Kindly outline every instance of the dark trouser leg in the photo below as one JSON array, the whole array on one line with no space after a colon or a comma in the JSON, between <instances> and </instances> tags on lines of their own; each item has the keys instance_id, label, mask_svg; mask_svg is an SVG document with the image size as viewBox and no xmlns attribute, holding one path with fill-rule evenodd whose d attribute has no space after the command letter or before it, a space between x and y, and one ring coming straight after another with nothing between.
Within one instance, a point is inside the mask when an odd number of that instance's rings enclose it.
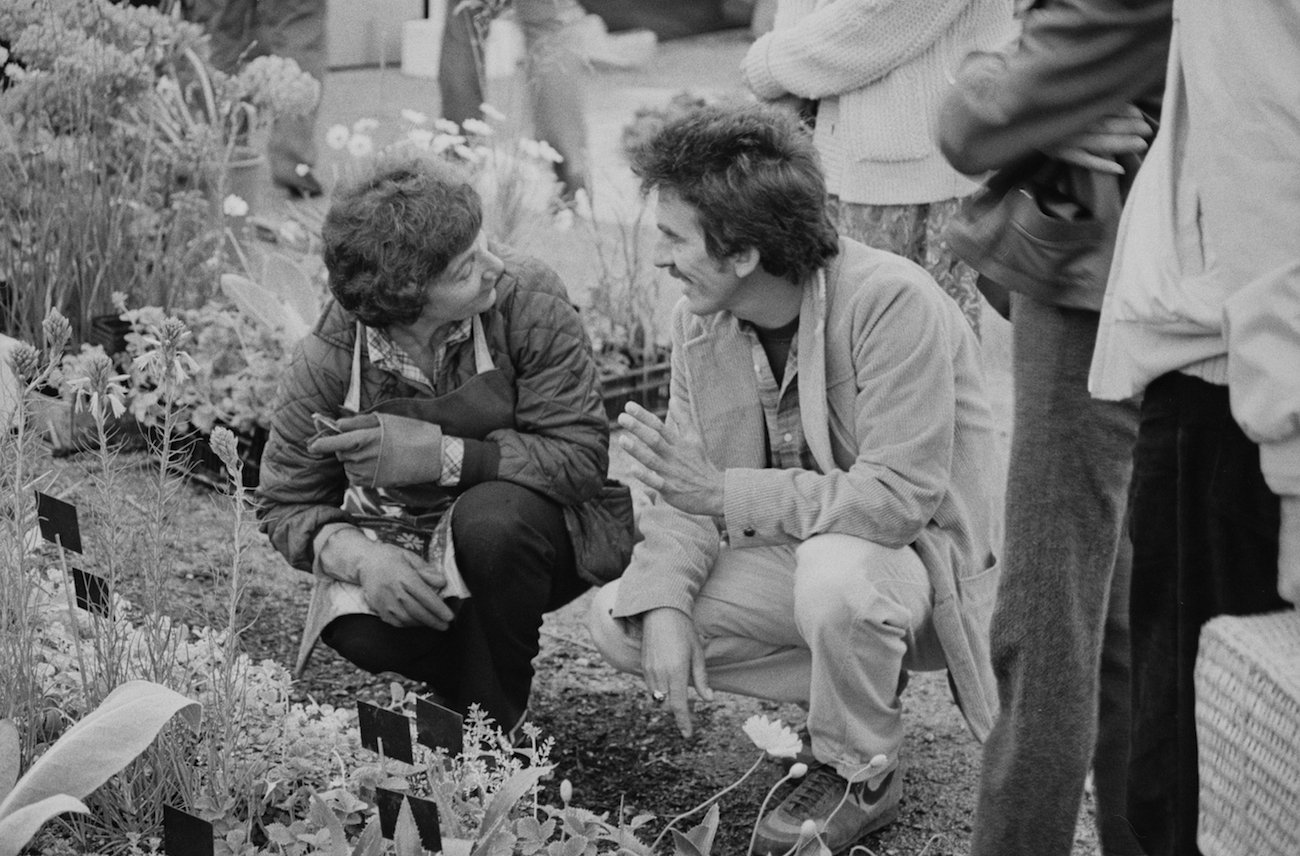
<instances>
[{"instance_id":1,"label":"dark trouser leg","mask_svg":"<svg viewBox=\"0 0 1300 856\"><path fill-rule=\"evenodd\" d=\"M466 118L481 118L480 106L484 100L482 53L477 46L471 14L468 10L456 11L458 0L448 0L441 48L438 81L440 97L440 112L443 117L460 125Z\"/></svg>"},{"instance_id":2,"label":"dark trouser leg","mask_svg":"<svg viewBox=\"0 0 1300 856\"><path fill-rule=\"evenodd\" d=\"M467 490L453 510L452 530L458 565L470 591L448 631L391 627L373 616L342 616L329 624L321 638L350 661L370 672L390 671L428 684L455 709L463 712L477 702L505 730L515 725L527 707L533 672L532 661L539 651L539 633L544 613L569 602L587 588L577 573L561 507L532 491L506 482L485 482Z\"/></svg>"},{"instance_id":3,"label":"dark trouser leg","mask_svg":"<svg viewBox=\"0 0 1300 856\"><path fill-rule=\"evenodd\" d=\"M1108 739L1098 740L1099 680L1105 660L1123 648L1122 622L1107 622L1108 604L1118 558L1137 421L1136 405L1092 400L1085 385L1098 323L1098 313L1053 307L1017 294L1013 298L1014 431L1008 480L1003 574L991 630L991 645L1002 710L985 747L971 853L977 856L1062 856L1071 852L1084 781L1095 754L1118 750ZM1115 783L1125 759L1098 758L1099 798L1113 808ZM1106 705L1101 736L1127 742L1124 710ZM1138 853L1132 840L1106 833L1107 854Z\"/></svg>"},{"instance_id":4,"label":"dark trouser leg","mask_svg":"<svg viewBox=\"0 0 1300 856\"><path fill-rule=\"evenodd\" d=\"M1279 513L1277 497L1269 490L1260 472L1258 447L1245 436L1230 415L1228 389L1173 372L1154 381L1145 392L1135 464L1132 509L1134 555L1131 600L1134 729L1128 780L1130 817L1148 856L1187 856L1200 853L1195 840L1199 798L1193 674L1201 625L1214 615L1259 613L1288 607L1276 592Z\"/></svg>"},{"instance_id":5,"label":"dark trouser leg","mask_svg":"<svg viewBox=\"0 0 1300 856\"><path fill-rule=\"evenodd\" d=\"M585 107L586 65L579 26L586 13L575 0L516 0L516 12L525 35L528 52L526 76L536 137L551 144L564 159L556 168L558 176L565 186L564 191L569 195L590 187Z\"/></svg>"}]
</instances>

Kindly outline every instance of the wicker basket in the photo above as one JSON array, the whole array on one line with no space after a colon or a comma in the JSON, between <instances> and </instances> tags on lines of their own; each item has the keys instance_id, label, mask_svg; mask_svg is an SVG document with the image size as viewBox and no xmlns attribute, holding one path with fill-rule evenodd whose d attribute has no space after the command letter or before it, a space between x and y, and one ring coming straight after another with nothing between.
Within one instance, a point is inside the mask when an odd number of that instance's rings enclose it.
<instances>
[{"instance_id":1,"label":"wicker basket","mask_svg":"<svg viewBox=\"0 0 1300 856\"><path fill-rule=\"evenodd\" d=\"M1195 675L1197 732L1199 748L1200 803L1198 842L1205 856L1295 856L1300 853L1300 611L1294 610L1257 616L1216 618L1203 627Z\"/></svg>"}]
</instances>

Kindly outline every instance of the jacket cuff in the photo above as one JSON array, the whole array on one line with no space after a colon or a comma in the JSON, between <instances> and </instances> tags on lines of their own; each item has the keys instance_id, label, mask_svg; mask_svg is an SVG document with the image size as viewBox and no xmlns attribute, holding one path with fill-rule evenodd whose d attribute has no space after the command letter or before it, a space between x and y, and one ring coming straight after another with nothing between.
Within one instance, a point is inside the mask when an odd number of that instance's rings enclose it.
<instances>
[{"instance_id":1,"label":"jacket cuff","mask_svg":"<svg viewBox=\"0 0 1300 856\"><path fill-rule=\"evenodd\" d=\"M498 479L501 458L500 447L496 442L465 439L461 473L459 483L462 487Z\"/></svg>"},{"instance_id":2,"label":"jacket cuff","mask_svg":"<svg viewBox=\"0 0 1300 856\"><path fill-rule=\"evenodd\" d=\"M756 40L746 54L742 64L742 73L745 83L754 94L765 101L783 96L787 91L770 71L769 56L774 34L768 33Z\"/></svg>"},{"instance_id":3,"label":"jacket cuff","mask_svg":"<svg viewBox=\"0 0 1300 856\"><path fill-rule=\"evenodd\" d=\"M782 470L737 468L725 470L724 495L725 536L732 549L787 544L795 539L785 529L774 502L774 496L779 496L784 487L779 483L785 477Z\"/></svg>"},{"instance_id":4,"label":"jacket cuff","mask_svg":"<svg viewBox=\"0 0 1300 856\"><path fill-rule=\"evenodd\" d=\"M1269 488L1278 495L1300 495L1300 435L1276 442L1267 442L1260 444L1260 466Z\"/></svg>"},{"instance_id":5,"label":"jacket cuff","mask_svg":"<svg viewBox=\"0 0 1300 856\"><path fill-rule=\"evenodd\" d=\"M619 589L612 613L613 618L632 618L655 609L667 607L677 609L690 617L693 613L694 601L688 585L683 580L680 585L658 577L654 585L626 585L627 574L619 584Z\"/></svg>"}]
</instances>

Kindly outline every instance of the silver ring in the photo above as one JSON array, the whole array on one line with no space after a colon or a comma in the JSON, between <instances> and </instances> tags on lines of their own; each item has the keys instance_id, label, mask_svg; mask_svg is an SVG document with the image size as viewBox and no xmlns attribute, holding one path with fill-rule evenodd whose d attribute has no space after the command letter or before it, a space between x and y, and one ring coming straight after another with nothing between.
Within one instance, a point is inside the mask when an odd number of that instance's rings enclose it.
<instances>
[{"instance_id":1,"label":"silver ring","mask_svg":"<svg viewBox=\"0 0 1300 856\"><path fill-rule=\"evenodd\" d=\"M652 699L656 702L662 703L666 700L667 694L662 691L656 690L651 693Z\"/></svg>"}]
</instances>

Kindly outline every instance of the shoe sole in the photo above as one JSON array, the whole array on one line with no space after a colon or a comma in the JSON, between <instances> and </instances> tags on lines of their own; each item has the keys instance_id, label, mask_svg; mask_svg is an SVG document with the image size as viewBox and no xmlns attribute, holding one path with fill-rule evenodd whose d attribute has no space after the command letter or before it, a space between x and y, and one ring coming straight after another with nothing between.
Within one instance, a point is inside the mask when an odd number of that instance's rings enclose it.
<instances>
[{"instance_id":1,"label":"shoe sole","mask_svg":"<svg viewBox=\"0 0 1300 856\"><path fill-rule=\"evenodd\" d=\"M871 824L863 830L853 839L832 852L832 856L844 856L855 846L859 844L867 837L895 822L898 817L898 808L896 806L887 812L881 815ZM778 850L770 847L766 852L761 850L749 851L748 856L774 856L788 852L794 845L787 845Z\"/></svg>"}]
</instances>

